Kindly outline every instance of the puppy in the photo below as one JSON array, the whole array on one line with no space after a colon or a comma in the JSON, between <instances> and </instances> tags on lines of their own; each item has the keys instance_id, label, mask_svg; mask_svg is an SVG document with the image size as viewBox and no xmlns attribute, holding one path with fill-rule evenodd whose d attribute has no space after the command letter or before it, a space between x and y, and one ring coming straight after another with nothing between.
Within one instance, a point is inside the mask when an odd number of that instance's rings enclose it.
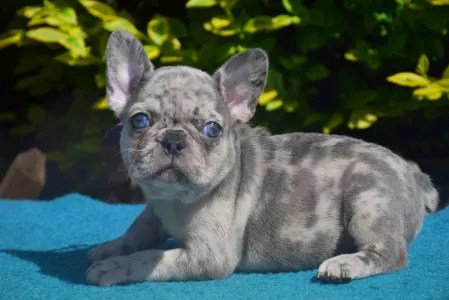
<instances>
[{"instance_id":1,"label":"puppy","mask_svg":"<svg viewBox=\"0 0 449 300\"><path fill-rule=\"evenodd\" d=\"M266 82L268 67L268 56L262 49L253 49L234 55L211 76L200 70L184 66L154 68L139 41L126 31L120 30L111 33L106 51L108 106L124 124L120 139L121 155L131 180L139 186L149 203L123 236L91 249L88 256L93 263L85 274L87 282L101 286L146 281L170 281L223 279L235 272L283 272L318 268L317 278L325 281L343 282L402 269L407 266L407 246L420 232L426 212L433 213L438 205L438 194L429 177L390 151L380 146L344 136L307 133L272 135L262 128L252 128L247 123L253 115ZM150 249L165 240L169 234L176 239L179 249L165 250Z\"/></svg>"}]
</instances>

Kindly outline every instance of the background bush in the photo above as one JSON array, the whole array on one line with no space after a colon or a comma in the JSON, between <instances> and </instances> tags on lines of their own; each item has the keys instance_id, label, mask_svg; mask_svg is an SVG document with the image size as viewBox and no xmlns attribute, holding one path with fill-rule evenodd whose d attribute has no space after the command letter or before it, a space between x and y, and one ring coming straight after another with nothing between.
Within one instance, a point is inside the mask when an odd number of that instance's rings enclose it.
<instances>
[{"instance_id":1,"label":"background bush","mask_svg":"<svg viewBox=\"0 0 449 300\"><path fill-rule=\"evenodd\" d=\"M122 28L131 32L143 43L149 58L158 66L174 64L189 65L212 72L231 55L252 47L261 47L270 54L270 69L267 87L259 102L260 106L253 123L265 126L275 133L303 130L307 131L342 132L367 129L382 120L432 120L448 114L449 70L447 63L449 17L449 0L315 0L208 0L168 1L111 0L106 2L87 0L45 1L34 3L23 0L5 5L1 15L9 24L0 38L2 51L3 79L13 83L21 100L20 106L5 100L0 118L12 137L30 136L48 155L49 160L57 165L59 170L71 175L71 189L81 192L89 192L97 185L101 169L100 152L104 131L117 122L106 106L104 54L107 39L111 31Z\"/></svg>"}]
</instances>

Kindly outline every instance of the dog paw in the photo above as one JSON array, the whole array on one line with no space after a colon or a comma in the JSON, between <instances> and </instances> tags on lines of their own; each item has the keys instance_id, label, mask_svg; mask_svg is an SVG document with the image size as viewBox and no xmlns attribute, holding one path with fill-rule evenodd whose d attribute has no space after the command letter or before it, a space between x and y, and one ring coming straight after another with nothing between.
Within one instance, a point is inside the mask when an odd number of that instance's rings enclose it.
<instances>
[{"instance_id":1,"label":"dog paw","mask_svg":"<svg viewBox=\"0 0 449 300\"><path fill-rule=\"evenodd\" d=\"M109 286L127 282L127 276L130 272L131 265L127 256L119 256L117 257L113 257L93 263L86 272L86 281L90 284L102 286Z\"/></svg>"},{"instance_id":2,"label":"dog paw","mask_svg":"<svg viewBox=\"0 0 449 300\"><path fill-rule=\"evenodd\" d=\"M126 248L122 240L123 239L118 238L118 239L107 242L93 248L89 251L87 255L90 262L94 262L104 260L111 257L119 256L125 254L126 254L124 250Z\"/></svg>"},{"instance_id":3,"label":"dog paw","mask_svg":"<svg viewBox=\"0 0 449 300\"><path fill-rule=\"evenodd\" d=\"M353 266L351 266L350 258L342 255L340 256L334 257L323 262L320 266L318 270L317 278L322 281L332 283L347 283L355 278L354 273Z\"/></svg>"}]
</instances>

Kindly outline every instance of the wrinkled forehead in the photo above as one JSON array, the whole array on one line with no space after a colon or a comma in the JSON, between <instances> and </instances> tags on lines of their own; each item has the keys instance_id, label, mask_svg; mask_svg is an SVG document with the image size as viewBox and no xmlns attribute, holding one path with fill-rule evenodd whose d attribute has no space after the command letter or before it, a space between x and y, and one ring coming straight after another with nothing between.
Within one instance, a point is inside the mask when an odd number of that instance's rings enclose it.
<instances>
[{"instance_id":1,"label":"wrinkled forehead","mask_svg":"<svg viewBox=\"0 0 449 300\"><path fill-rule=\"evenodd\" d=\"M187 67L164 67L156 70L150 74L144 84L138 92L136 100L129 110L135 109L152 111L175 118L189 117L193 115L204 114L216 114L219 118L219 113L223 107L220 103L215 83L211 76L206 73L199 70ZM202 116L205 117L214 117L212 116Z\"/></svg>"}]
</instances>

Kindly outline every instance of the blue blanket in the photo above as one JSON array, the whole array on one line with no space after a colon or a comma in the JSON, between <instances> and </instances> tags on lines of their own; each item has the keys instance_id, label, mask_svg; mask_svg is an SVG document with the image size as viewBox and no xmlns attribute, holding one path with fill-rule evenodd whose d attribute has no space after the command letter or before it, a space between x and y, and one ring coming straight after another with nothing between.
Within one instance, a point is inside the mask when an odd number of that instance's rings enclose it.
<instances>
[{"instance_id":1,"label":"blue blanket","mask_svg":"<svg viewBox=\"0 0 449 300\"><path fill-rule=\"evenodd\" d=\"M150 282L104 288L86 285L84 275L87 266L86 253L91 246L116 237L125 231L142 209L143 205L109 205L78 194L71 194L51 201L16 201L0 200L0 299L10 300L53 299L106 299L110 300L121 299L233 299L401 299L449 299L449 208L426 218L423 230L415 242L410 246L409 267L405 270L381 276L377 276L341 285L322 284L313 280L316 271L278 274L238 274L222 281L155 283Z\"/></svg>"}]
</instances>

